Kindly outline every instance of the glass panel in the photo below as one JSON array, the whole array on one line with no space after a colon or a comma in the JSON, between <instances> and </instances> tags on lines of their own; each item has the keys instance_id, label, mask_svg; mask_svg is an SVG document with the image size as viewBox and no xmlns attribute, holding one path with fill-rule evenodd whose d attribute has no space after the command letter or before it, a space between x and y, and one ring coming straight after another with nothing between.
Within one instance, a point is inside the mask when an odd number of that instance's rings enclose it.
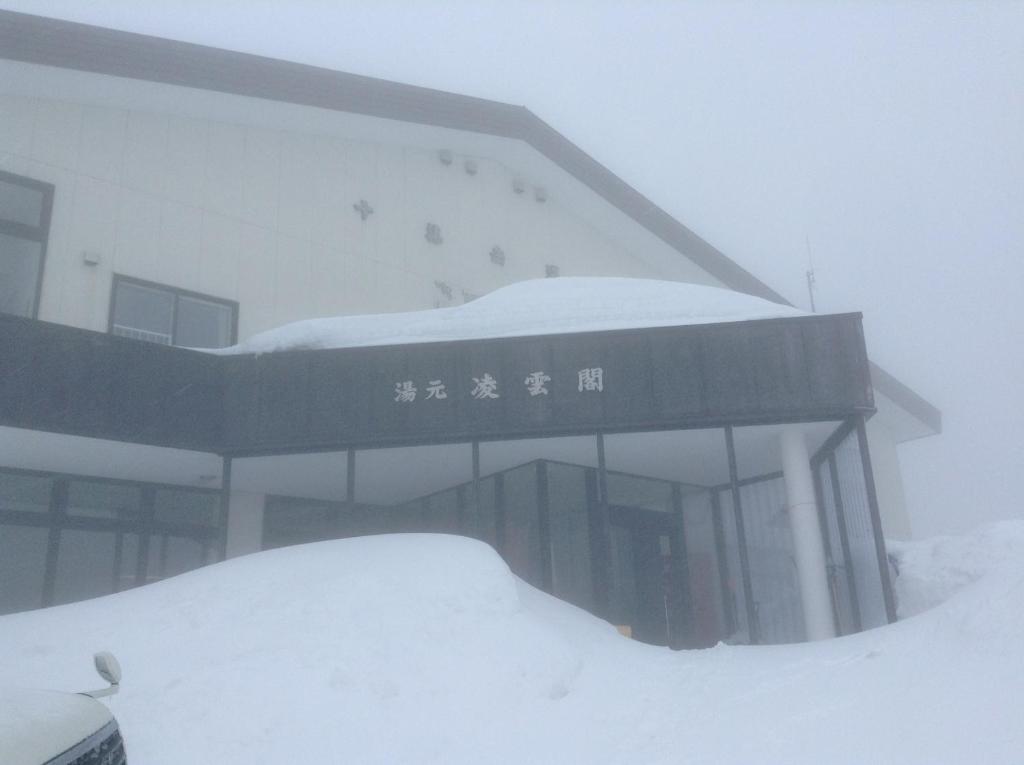
<instances>
[{"instance_id":1,"label":"glass panel","mask_svg":"<svg viewBox=\"0 0 1024 765\"><path fill-rule=\"evenodd\" d=\"M716 545L714 523L709 491L684 492L682 497L684 524L693 625L693 638L696 646L712 646L728 634L726 614L721 583L722 579Z\"/></svg>"},{"instance_id":2,"label":"glass panel","mask_svg":"<svg viewBox=\"0 0 1024 765\"><path fill-rule=\"evenodd\" d=\"M112 332L116 334L137 339L171 345L174 296L169 292L118 280L116 287Z\"/></svg>"},{"instance_id":3,"label":"glass panel","mask_svg":"<svg viewBox=\"0 0 1024 765\"><path fill-rule=\"evenodd\" d=\"M335 516L332 506L328 503L288 498L268 498L264 512L263 525L263 549L268 549L335 538L337 534Z\"/></svg>"},{"instance_id":4,"label":"glass panel","mask_svg":"<svg viewBox=\"0 0 1024 765\"><path fill-rule=\"evenodd\" d=\"M44 194L41 190L23 185L0 180L0 219L30 226L37 227L41 225Z\"/></svg>"},{"instance_id":5,"label":"glass panel","mask_svg":"<svg viewBox=\"0 0 1024 765\"><path fill-rule=\"evenodd\" d=\"M730 619L733 632L723 638L728 643L750 643L750 632L748 622L748 611L743 587L736 521L736 516L733 510L732 495L728 488L718 493L721 513L721 524L723 548L725 552L727 577L726 585L727 589L726 598L732 606Z\"/></svg>"},{"instance_id":6,"label":"glass panel","mask_svg":"<svg viewBox=\"0 0 1024 765\"><path fill-rule=\"evenodd\" d=\"M228 346L231 341L232 310L227 306L194 298L181 296L178 301L174 337L175 344L183 347L202 348L216 348Z\"/></svg>"},{"instance_id":7,"label":"glass panel","mask_svg":"<svg viewBox=\"0 0 1024 765\"><path fill-rule=\"evenodd\" d=\"M593 594L590 546L589 518L586 469L578 467L548 462L547 466L554 594L563 599L580 607L589 609L593 607Z\"/></svg>"},{"instance_id":8,"label":"glass panel","mask_svg":"<svg viewBox=\"0 0 1024 765\"><path fill-rule=\"evenodd\" d=\"M41 260L42 245L38 242L0 233L0 312L29 317L33 316L37 291Z\"/></svg>"},{"instance_id":9,"label":"glass panel","mask_svg":"<svg viewBox=\"0 0 1024 765\"><path fill-rule=\"evenodd\" d=\"M636 620L637 605L635 575L633 555L633 536L631 530L622 526L612 526L610 530L611 546L611 558L610 562L611 576L609 599L609 620L614 624L633 628Z\"/></svg>"},{"instance_id":10,"label":"glass panel","mask_svg":"<svg viewBox=\"0 0 1024 765\"><path fill-rule=\"evenodd\" d=\"M87 531L64 528L61 532L54 593L54 604L62 604L112 593L114 587L114 557L116 536L115 532Z\"/></svg>"},{"instance_id":11,"label":"glass panel","mask_svg":"<svg viewBox=\"0 0 1024 765\"><path fill-rule=\"evenodd\" d=\"M423 515L423 504L421 500L415 500L394 507L389 513L392 524L391 530L395 533L421 533L425 531Z\"/></svg>"},{"instance_id":12,"label":"glass panel","mask_svg":"<svg viewBox=\"0 0 1024 765\"><path fill-rule=\"evenodd\" d=\"M514 573L535 586L541 587L543 583L539 530L536 473L536 464L529 464L504 473L504 518L503 551L505 559Z\"/></svg>"},{"instance_id":13,"label":"glass panel","mask_svg":"<svg viewBox=\"0 0 1024 765\"><path fill-rule=\"evenodd\" d=\"M163 558L163 578L174 576L194 569L203 565L204 546L202 542L192 538L176 536L166 536L166 543L161 543L161 554Z\"/></svg>"},{"instance_id":14,"label":"glass panel","mask_svg":"<svg viewBox=\"0 0 1024 765\"><path fill-rule=\"evenodd\" d=\"M69 486L67 514L75 516L110 518L124 520L130 520L138 518L141 493L136 487L94 482L72 481Z\"/></svg>"},{"instance_id":15,"label":"glass panel","mask_svg":"<svg viewBox=\"0 0 1024 765\"><path fill-rule=\"evenodd\" d=\"M439 533L459 534L459 522L458 489L452 489L426 498L425 511L425 524L428 530Z\"/></svg>"},{"instance_id":16,"label":"glass panel","mask_svg":"<svg viewBox=\"0 0 1024 765\"><path fill-rule=\"evenodd\" d=\"M479 506L473 513L474 495L473 485L470 484L468 497L471 517L469 523L470 528L476 528L474 536L496 548L496 517L495 494L495 480L493 476L488 478L484 478L479 481Z\"/></svg>"},{"instance_id":17,"label":"glass panel","mask_svg":"<svg viewBox=\"0 0 1024 765\"><path fill-rule=\"evenodd\" d=\"M848 534L850 553L859 604L862 628L866 629L886 624L887 620L882 584L875 545L872 522L856 432L852 432L836 449L836 457L840 488Z\"/></svg>"},{"instance_id":18,"label":"glass panel","mask_svg":"<svg viewBox=\"0 0 1024 765\"><path fill-rule=\"evenodd\" d=\"M183 524L215 526L219 501L219 495L205 492L169 489L158 489L155 494L154 505L154 520L161 523Z\"/></svg>"},{"instance_id":19,"label":"glass panel","mask_svg":"<svg viewBox=\"0 0 1024 765\"><path fill-rule=\"evenodd\" d=\"M120 591L132 588L135 584L138 563L139 539L137 534L123 533L115 537L115 565L116 573L115 590Z\"/></svg>"},{"instance_id":20,"label":"glass panel","mask_svg":"<svg viewBox=\"0 0 1024 765\"><path fill-rule=\"evenodd\" d=\"M47 477L22 474L0 472L0 510L47 513L49 508L52 480Z\"/></svg>"},{"instance_id":21,"label":"glass panel","mask_svg":"<svg viewBox=\"0 0 1024 765\"><path fill-rule=\"evenodd\" d=\"M612 472L608 472L607 477L609 504L614 505L642 508L662 512L671 512L671 486L670 482Z\"/></svg>"},{"instance_id":22,"label":"glass panel","mask_svg":"<svg viewBox=\"0 0 1024 765\"><path fill-rule=\"evenodd\" d=\"M835 495L828 458L818 466L818 473L822 494L822 511L827 525L829 545L827 549L830 587L833 593L839 624L840 634L848 634L857 631L858 609L859 605L854 599L850 584L853 574L843 550L843 538L845 530L841 529L838 509L835 500Z\"/></svg>"},{"instance_id":23,"label":"glass panel","mask_svg":"<svg viewBox=\"0 0 1024 765\"><path fill-rule=\"evenodd\" d=\"M804 620L798 580L792 534L786 509L786 488L782 477L760 481L740 487L753 594L757 607L761 643L785 643L805 640Z\"/></svg>"},{"instance_id":24,"label":"glass panel","mask_svg":"<svg viewBox=\"0 0 1024 765\"><path fill-rule=\"evenodd\" d=\"M36 608L41 605L43 582L47 555L48 529L42 528L5 525L0 527L0 614Z\"/></svg>"}]
</instances>

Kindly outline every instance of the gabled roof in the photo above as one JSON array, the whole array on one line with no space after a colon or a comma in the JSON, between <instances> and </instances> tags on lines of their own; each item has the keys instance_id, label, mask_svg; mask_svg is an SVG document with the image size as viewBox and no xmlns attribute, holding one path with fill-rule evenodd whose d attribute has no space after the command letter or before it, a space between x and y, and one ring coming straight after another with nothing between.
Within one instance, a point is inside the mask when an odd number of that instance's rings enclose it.
<instances>
[{"instance_id":1,"label":"gabled roof","mask_svg":"<svg viewBox=\"0 0 1024 765\"><path fill-rule=\"evenodd\" d=\"M521 140L661 240L732 289L780 303L789 301L723 254L524 107L254 55L0 9L0 58L21 62L186 87ZM872 365L875 384L907 411L937 433L941 428L941 412L887 373Z\"/></svg>"}]
</instances>

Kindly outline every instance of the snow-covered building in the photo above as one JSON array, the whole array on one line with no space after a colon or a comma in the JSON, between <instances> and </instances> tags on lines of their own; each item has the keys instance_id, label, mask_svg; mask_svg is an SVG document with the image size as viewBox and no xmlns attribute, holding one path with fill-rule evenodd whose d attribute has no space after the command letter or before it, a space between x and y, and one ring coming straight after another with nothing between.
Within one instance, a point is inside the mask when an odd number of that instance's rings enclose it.
<instances>
[{"instance_id":1,"label":"snow-covered building","mask_svg":"<svg viewBox=\"0 0 1024 765\"><path fill-rule=\"evenodd\" d=\"M939 411L866 359L858 315L806 316L524 108L239 53L0 10L0 613L77 600L152 581L219 558L300 541L380 531L441 530L486 538L526 580L623 625L650 642L700 646L722 638L785 641L849 631L894 618L881 535L909 535L896 445L940 431ZM268 330L321 316L347 318ZM564 277L630 277L599 282Z\"/></svg>"}]
</instances>

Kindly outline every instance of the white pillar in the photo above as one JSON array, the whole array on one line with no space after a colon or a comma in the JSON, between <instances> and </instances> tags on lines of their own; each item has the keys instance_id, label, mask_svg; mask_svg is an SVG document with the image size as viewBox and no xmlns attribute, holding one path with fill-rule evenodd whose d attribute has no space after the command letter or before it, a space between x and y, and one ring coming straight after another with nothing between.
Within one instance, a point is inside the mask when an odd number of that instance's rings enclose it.
<instances>
[{"instance_id":1,"label":"white pillar","mask_svg":"<svg viewBox=\"0 0 1024 765\"><path fill-rule=\"evenodd\" d=\"M260 551L262 544L262 531L265 496L260 494L232 491L229 499L228 518L227 557L229 558Z\"/></svg>"},{"instance_id":2,"label":"white pillar","mask_svg":"<svg viewBox=\"0 0 1024 765\"><path fill-rule=\"evenodd\" d=\"M828 583L826 561L808 452L802 430L795 425L783 429L780 440L788 506L788 515L794 542L794 548L806 630L808 641L835 637L831 598Z\"/></svg>"}]
</instances>

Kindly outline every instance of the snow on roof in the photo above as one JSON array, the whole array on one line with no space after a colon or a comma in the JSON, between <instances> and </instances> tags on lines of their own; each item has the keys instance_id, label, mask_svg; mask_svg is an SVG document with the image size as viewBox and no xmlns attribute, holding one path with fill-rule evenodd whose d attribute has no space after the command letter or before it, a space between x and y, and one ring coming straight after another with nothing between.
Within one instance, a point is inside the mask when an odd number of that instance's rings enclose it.
<instances>
[{"instance_id":1,"label":"snow on roof","mask_svg":"<svg viewBox=\"0 0 1024 765\"><path fill-rule=\"evenodd\" d=\"M641 279L584 277L527 280L497 290L468 304L413 312L333 317L300 321L261 333L220 353L261 353L285 350L343 348L445 341L713 323L805 315L804 311L731 290L686 283Z\"/></svg>"}]
</instances>

